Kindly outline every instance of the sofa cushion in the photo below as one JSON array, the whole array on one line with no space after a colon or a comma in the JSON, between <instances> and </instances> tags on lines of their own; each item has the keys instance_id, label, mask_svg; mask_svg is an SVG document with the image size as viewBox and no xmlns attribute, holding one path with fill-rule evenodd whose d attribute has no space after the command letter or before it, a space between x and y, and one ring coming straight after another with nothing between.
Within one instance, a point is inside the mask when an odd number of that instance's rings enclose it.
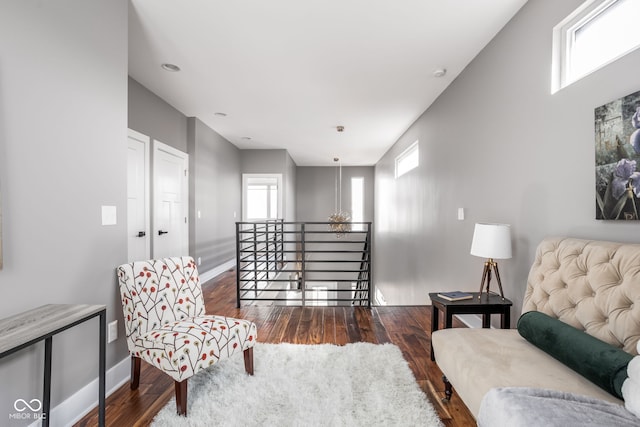
<instances>
[{"instance_id":1,"label":"sofa cushion","mask_svg":"<svg viewBox=\"0 0 640 427\"><path fill-rule=\"evenodd\" d=\"M474 416L477 416L483 396L495 386L544 388L585 395L620 404L623 402L527 341L515 330L454 328L435 331L432 336L432 343L437 363L443 373L454 386L456 391Z\"/></svg>"},{"instance_id":2,"label":"sofa cushion","mask_svg":"<svg viewBox=\"0 0 640 427\"><path fill-rule=\"evenodd\" d=\"M640 244L634 244L599 241L560 237L547 237L539 245L528 276L522 312L535 311L543 312L616 347L623 348L628 354L637 355L636 345L640 337L640 285Z\"/></svg>"},{"instance_id":3,"label":"sofa cushion","mask_svg":"<svg viewBox=\"0 0 640 427\"><path fill-rule=\"evenodd\" d=\"M622 398L622 385L627 376L626 368L633 356L616 347L604 342L557 319L552 318L542 312L529 312L522 315L518 321L517 328L521 336L539 348L610 393Z\"/></svg>"}]
</instances>

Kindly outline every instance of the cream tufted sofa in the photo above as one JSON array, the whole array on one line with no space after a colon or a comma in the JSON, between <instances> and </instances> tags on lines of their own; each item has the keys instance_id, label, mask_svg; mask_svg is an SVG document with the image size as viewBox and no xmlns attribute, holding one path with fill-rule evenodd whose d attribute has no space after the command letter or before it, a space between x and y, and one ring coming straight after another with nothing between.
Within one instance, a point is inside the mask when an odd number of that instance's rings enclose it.
<instances>
[{"instance_id":1,"label":"cream tufted sofa","mask_svg":"<svg viewBox=\"0 0 640 427\"><path fill-rule=\"evenodd\" d=\"M539 311L558 319L599 339L635 355L637 343L640 337L640 244L629 244L555 237L544 239L539 245L528 278L522 312ZM455 328L436 331L431 338L437 364L476 419L482 398L491 389L497 387L525 387L549 389L589 396L620 404L624 403L521 337L517 330Z\"/></svg>"}]
</instances>

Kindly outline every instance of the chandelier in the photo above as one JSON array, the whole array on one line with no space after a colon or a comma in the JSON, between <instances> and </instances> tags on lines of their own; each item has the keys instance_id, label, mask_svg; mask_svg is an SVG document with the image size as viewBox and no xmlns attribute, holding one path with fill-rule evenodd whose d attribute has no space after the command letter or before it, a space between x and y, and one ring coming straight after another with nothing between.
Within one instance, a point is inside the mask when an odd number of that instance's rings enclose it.
<instances>
[{"instance_id":1,"label":"chandelier","mask_svg":"<svg viewBox=\"0 0 640 427\"><path fill-rule=\"evenodd\" d=\"M329 230L334 232L337 238L342 238L345 234L351 230L351 224L350 222L351 218L349 213L342 211L341 204L342 173L342 167L338 157L332 159L339 165L336 171L335 186L335 198L334 213L329 216Z\"/></svg>"}]
</instances>

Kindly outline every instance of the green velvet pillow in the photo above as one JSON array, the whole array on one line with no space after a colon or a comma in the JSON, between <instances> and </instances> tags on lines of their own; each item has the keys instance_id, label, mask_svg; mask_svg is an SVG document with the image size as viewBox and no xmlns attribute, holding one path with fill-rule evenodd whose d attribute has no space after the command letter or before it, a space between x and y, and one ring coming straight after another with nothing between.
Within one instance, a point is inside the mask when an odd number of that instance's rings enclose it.
<instances>
[{"instance_id":1,"label":"green velvet pillow","mask_svg":"<svg viewBox=\"0 0 640 427\"><path fill-rule=\"evenodd\" d=\"M619 348L615 347L569 325L559 320L540 312L532 311L523 314L518 320L517 329L522 337L608 392L622 399L622 385L627 376L627 366L633 356Z\"/></svg>"}]
</instances>

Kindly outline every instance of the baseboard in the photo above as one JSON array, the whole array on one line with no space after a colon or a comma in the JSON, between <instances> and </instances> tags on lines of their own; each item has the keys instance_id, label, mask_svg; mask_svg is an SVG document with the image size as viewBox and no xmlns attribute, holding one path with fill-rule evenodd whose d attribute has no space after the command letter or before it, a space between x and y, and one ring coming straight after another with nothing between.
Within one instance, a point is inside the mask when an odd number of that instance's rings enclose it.
<instances>
[{"instance_id":1,"label":"baseboard","mask_svg":"<svg viewBox=\"0 0 640 427\"><path fill-rule=\"evenodd\" d=\"M214 278L228 270L236 266L236 259L234 258L218 266L199 275L201 283L204 283Z\"/></svg>"},{"instance_id":2,"label":"baseboard","mask_svg":"<svg viewBox=\"0 0 640 427\"><path fill-rule=\"evenodd\" d=\"M51 427L63 427L70 426L77 422L94 408L98 406L98 392L99 380L96 378L64 401L52 409L50 414L49 421ZM130 357L127 357L115 365L106 372L105 384L106 396L108 397L125 383L129 381L130 375ZM41 425L41 421L36 421L28 427L36 427Z\"/></svg>"}]
</instances>

